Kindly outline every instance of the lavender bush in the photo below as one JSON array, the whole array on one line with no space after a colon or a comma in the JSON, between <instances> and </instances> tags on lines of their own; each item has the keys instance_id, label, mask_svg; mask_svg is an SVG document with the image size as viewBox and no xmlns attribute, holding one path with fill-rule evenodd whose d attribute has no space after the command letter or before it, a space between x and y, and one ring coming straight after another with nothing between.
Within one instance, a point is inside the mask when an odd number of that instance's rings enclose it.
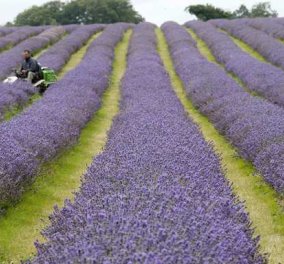
<instances>
[{"instance_id":1,"label":"lavender bush","mask_svg":"<svg viewBox=\"0 0 284 264\"><path fill-rule=\"evenodd\" d=\"M64 66L73 53L83 46L90 37L97 32L102 30L104 27L104 25L88 25L86 26L79 26L69 35L65 38L54 45L49 49L41 56L38 59L41 65L53 68L57 72Z\"/></svg>"},{"instance_id":2,"label":"lavender bush","mask_svg":"<svg viewBox=\"0 0 284 264\"><path fill-rule=\"evenodd\" d=\"M1 90L0 97L0 122L3 122L5 119L5 114L15 108L20 108L25 106L33 94L34 95L36 92L36 90L30 83L26 82L17 82L12 85L2 84L0 84L0 92Z\"/></svg>"},{"instance_id":3,"label":"lavender bush","mask_svg":"<svg viewBox=\"0 0 284 264\"><path fill-rule=\"evenodd\" d=\"M122 37L123 32L130 26L127 23L108 26L102 35L92 43L86 55L81 63L73 70L66 74L62 80L48 89L44 97L18 116L14 118L9 122L2 123L0 126L0 202L2 206L6 205L20 197L24 187L33 180L40 165L44 162L52 158L63 149L76 141L79 135L81 130L89 120L100 105L100 96L107 87L109 82L108 78L112 70L112 62L114 54L114 47Z\"/></svg>"},{"instance_id":4,"label":"lavender bush","mask_svg":"<svg viewBox=\"0 0 284 264\"><path fill-rule=\"evenodd\" d=\"M277 22L278 20L278 18L255 18L253 19L248 19L247 22L248 25L253 27L256 29L263 31L267 34L275 38L280 39L284 39L284 26Z\"/></svg>"},{"instance_id":5,"label":"lavender bush","mask_svg":"<svg viewBox=\"0 0 284 264\"><path fill-rule=\"evenodd\" d=\"M71 34L56 44L51 48L46 51L43 55L39 57L39 61L43 66L47 66L52 68L58 72L65 64L74 52L82 46L88 39L91 35L103 29L105 27L102 25L90 25L88 26L80 26L76 28ZM0 84L0 122L4 120L4 116L6 112L10 109L14 107L20 107L26 104L32 95L36 93L36 89L28 83L22 81L11 84Z\"/></svg>"},{"instance_id":6,"label":"lavender bush","mask_svg":"<svg viewBox=\"0 0 284 264\"><path fill-rule=\"evenodd\" d=\"M6 27L0 26L0 37L2 37L11 33L18 29L17 27Z\"/></svg>"},{"instance_id":7,"label":"lavender bush","mask_svg":"<svg viewBox=\"0 0 284 264\"><path fill-rule=\"evenodd\" d=\"M26 39L34 35L36 35L44 31L45 27L22 27L12 33L7 35L4 37L0 38L0 50L4 49L8 47L13 46Z\"/></svg>"},{"instance_id":8,"label":"lavender bush","mask_svg":"<svg viewBox=\"0 0 284 264\"><path fill-rule=\"evenodd\" d=\"M245 20L235 20L231 21L225 20L217 20L215 21L211 21L213 24L227 31L234 36L240 39L248 44L257 51L263 56L270 62L284 69L284 45L272 37L261 31L247 25Z\"/></svg>"},{"instance_id":9,"label":"lavender bush","mask_svg":"<svg viewBox=\"0 0 284 264\"><path fill-rule=\"evenodd\" d=\"M284 18L282 17L276 17L278 18L274 18L274 22L276 22L280 24L280 25L284 25Z\"/></svg>"},{"instance_id":10,"label":"lavender bush","mask_svg":"<svg viewBox=\"0 0 284 264\"><path fill-rule=\"evenodd\" d=\"M257 240L253 239L248 218L242 206L233 195L229 186L220 169L219 161L211 147L202 137L197 127L186 115L183 108L171 88L169 78L157 53L154 29L153 25L145 23L135 27L128 58L128 68L122 84L122 98L120 115L116 119L109 134L109 140L103 153L96 157L84 178L84 182L72 205L69 201L60 212L57 208L51 218L52 224L44 233L49 242L42 245L37 244L38 253L32 263L173 263L262 263L263 259L258 253Z\"/></svg>"},{"instance_id":11,"label":"lavender bush","mask_svg":"<svg viewBox=\"0 0 284 264\"><path fill-rule=\"evenodd\" d=\"M72 24L68 25L63 25L64 29L69 33L73 33L72 32L80 27L81 27L81 25L75 24Z\"/></svg>"},{"instance_id":12,"label":"lavender bush","mask_svg":"<svg viewBox=\"0 0 284 264\"><path fill-rule=\"evenodd\" d=\"M193 103L203 114L207 115L216 128L229 139L232 144L238 148L239 152L243 157L252 161L258 170L262 173L265 180L269 183L280 193L284 193L284 174L283 165L284 153L283 149L284 141L283 132L284 134L284 111L283 109L264 100L253 96L247 93L217 65L209 62L203 57L192 43L183 41L185 37L188 33L185 29L175 23L165 23L162 27L167 39L171 39L170 49L177 73L181 78L185 86L186 92ZM174 47L180 42L182 43L177 51ZM274 148L276 143L279 148Z\"/></svg>"},{"instance_id":13,"label":"lavender bush","mask_svg":"<svg viewBox=\"0 0 284 264\"><path fill-rule=\"evenodd\" d=\"M28 39L15 46L15 47L5 52L1 53L0 58L0 80L5 78L6 76L10 74L12 69L16 67L16 65L20 63L21 59L21 53L24 49L28 49L32 51L33 52L35 52L58 40L65 32L65 31L64 27L60 26L56 27L53 27L48 29L44 31L40 34L34 37Z\"/></svg>"},{"instance_id":14,"label":"lavender bush","mask_svg":"<svg viewBox=\"0 0 284 264\"><path fill-rule=\"evenodd\" d=\"M231 72L241 79L249 89L264 97L274 103L284 106L284 75L282 70L270 64L261 62L251 56L237 47L231 39L224 33L219 31L209 23L194 21L186 23L186 26L192 28L207 44L213 53L216 59L219 63L223 64L227 71Z\"/></svg>"}]
</instances>

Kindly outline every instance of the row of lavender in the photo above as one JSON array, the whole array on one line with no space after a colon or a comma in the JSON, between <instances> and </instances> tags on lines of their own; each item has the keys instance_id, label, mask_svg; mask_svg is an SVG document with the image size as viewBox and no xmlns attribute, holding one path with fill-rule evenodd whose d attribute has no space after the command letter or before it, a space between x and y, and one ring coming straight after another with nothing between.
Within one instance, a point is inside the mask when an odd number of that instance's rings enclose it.
<instances>
[{"instance_id":1,"label":"row of lavender","mask_svg":"<svg viewBox=\"0 0 284 264\"><path fill-rule=\"evenodd\" d=\"M80 48L92 35L104 28L104 25L90 25L88 26L81 26L76 28L71 34L64 38L54 45L41 55L38 59L41 65L53 68L57 73L62 68L74 52ZM33 86L28 83L24 82L17 82L13 84L0 84L0 121L3 121L5 114L9 109L25 105L29 99L36 91ZM35 38L34 41L38 41Z\"/></svg>"},{"instance_id":2,"label":"row of lavender","mask_svg":"<svg viewBox=\"0 0 284 264\"><path fill-rule=\"evenodd\" d=\"M248 54L235 45L228 35L222 32L218 31L216 27L209 23L195 21L186 22L186 26L192 28L207 44L213 53L216 59L219 63L223 64L227 71L232 72L242 80L249 89L264 97L274 103L284 106L284 76L283 71L277 67L267 63L261 62ZM282 29L284 33L284 26L279 25Z\"/></svg>"},{"instance_id":3,"label":"row of lavender","mask_svg":"<svg viewBox=\"0 0 284 264\"><path fill-rule=\"evenodd\" d=\"M284 39L284 32L283 30L284 22L283 18L256 18L252 19L246 19L246 23L250 26L256 29L260 30L277 39Z\"/></svg>"},{"instance_id":4,"label":"row of lavender","mask_svg":"<svg viewBox=\"0 0 284 264\"><path fill-rule=\"evenodd\" d=\"M26 39L33 36L38 34L42 32L47 28L45 27L30 27L26 26L28 27L22 27L18 29L13 32L12 33L0 38L0 51L9 47L13 46Z\"/></svg>"},{"instance_id":5,"label":"row of lavender","mask_svg":"<svg viewBox=\"0 0 284 264\"><path fill-rule=\"evenodd\" d=\"M13 48L7 51L0 54L0 80L6 78L10 74L12 69L21 62L21 57L20 55L24 49L28 49L35 52L46 47L50 44L55 42L67 32L61 25L56 27L48 28L40 34L36 36L30 38L24 41L17 45Z\"/></svg>"},{"instance_id":6,"label":"row of lavender","mask_svg":"<svg viewBox=\"0 0 284 264\"><path fill-rule=\"evenodd\" d=\"M279 193L283 193L284 189L284 143L283 139L284 123L283 117L284 113L283 109L257 97L255 97L247 93L217 65L209 62L200 54L193 40L184 28L174 23L167 23L163 25L163 29L166 35L177 72L184 83L186 91L188 95L196 107L203 113L208 116L218 130L223 134L238 148L241 155L247 159L252 160L256 167L263 175L266 181L272 185Z\"/></svg>"},{"instance_id":7,"label":"row of lavender","mask_svg":"<svg viewBox=\"0 0 284 264\"><path fill-rule=\"evenodd\" d=\"M112 64L114 53L114 47L122 37L123 33L130 26L127 24L112 25L107 27L101 36L92 43L83 60L75 69L66 74L64 78L48 90L43 98L34 104L20 115L14 118L9 122L2 123L0 126L0 205L4 206L10 202L19 198L26 184L30 183L33 179L42 163L54 157L59 151L75 142L79 135L81 130L96 111L100 105L100 97L103 92L108 86L110 74L112 70Z\"/></svg>"},{"instance_id":8,"label":"row of lavender","mask_svg":"<svg viewBox=\"0 0 284 264\"><path fill-rule=\"evenodd\" d=\"M122 83L122 98L120 114L115 120L111 129L107 145L103 153L96 157L84 178L84 182L73 204L67 203L61 211L56 210L51 219L53 224L43 233L48 239L47 244L37 245L38 255L31 263L187 263L262 263L263 259L258 253L257 241L253 239L247 215L232 193L229 186L221 172L219 162L211 147L202 137L197 127L186 115L183 108L171 88L170 81L156 50L156 40L153 25L145 23L135 27L128 57L128 67Z\"/></svg>"},{"instance_id":9,"label":"row of lavender","mask_svg":"<svg viewBox=\"0 0 284 264\"><path fill-rule=\"evenodd\" d=\"M232 35L243 41L248 44L257 51L270 62L284 69L284 44L272 37L267 34L248 25L246 19L239 20L231 20L233 21L225 20L212 20L211 23L218 27L223 29L227 31Z\"/></svg>"},{"instance_id":10,"label":"row of lavender","mask_svg":"<svg viewBox=\"0 0 284 264\"><path fill-rule=\"evenodd\" d=\"M17 31L17 27L6 27L0 26L0 37L2 37L14 32L16 29Z\"/></svg>"},{"instance_id":11,"label":"row of lavender","mask_svg":"<svg viewBox=\"0 0 284 264\"><path fill-rule=\"evenodd\" d=\"M105 25L95 24L93 25L79 26L68 36L54 45L46 51L43 55L38 58L38 60L42 66L49 67L53 69L58 73L70 58L73 53L83 46L92 35L104 29Z\"/></svg>"}]
</instances>

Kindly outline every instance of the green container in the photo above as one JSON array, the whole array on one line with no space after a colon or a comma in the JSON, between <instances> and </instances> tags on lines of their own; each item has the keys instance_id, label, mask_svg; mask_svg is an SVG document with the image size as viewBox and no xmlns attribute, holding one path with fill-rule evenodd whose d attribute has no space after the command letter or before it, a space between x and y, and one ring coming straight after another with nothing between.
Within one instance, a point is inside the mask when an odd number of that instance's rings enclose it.
<instances>
[{"instance_id":1,"label":"green container","mask_svg":"<svg viewBox=\"0 0 284 264\"><path fill-rule=\"evenodd\" d=\"M54 71L54 70L47 68L42 70L43 75L43 79L44 79L46 85L49 85L54 83L57 82L57 77Z\"/></svg>"}]
</instances>

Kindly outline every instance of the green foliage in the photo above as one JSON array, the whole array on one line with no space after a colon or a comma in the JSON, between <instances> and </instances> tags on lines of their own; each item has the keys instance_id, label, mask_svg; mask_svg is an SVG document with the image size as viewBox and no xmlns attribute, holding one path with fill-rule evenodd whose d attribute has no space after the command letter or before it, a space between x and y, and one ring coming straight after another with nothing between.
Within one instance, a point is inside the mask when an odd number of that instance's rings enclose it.
<instances>
[{"instance_id":1,"label":"green foliage","mask_svg":"<svg viewBox=\"0 0 284 264\"><path fill-rule=\"evenodd\" d=\"M233 15L235 16L233 17L239 18L250 17L250 12L248 8L244 5L243 4L235 11L234 11Z\"/></svg>"},{"instance_id":2,"label":"green foliage","mask_svg":"<svg viewBox=\"0 0 284 264\"><path fill-rule=\"evenodd\" d=\"M127 22L132 23L138 23L144 21L141 15L136 11L134 9L129 0L73 0L69 2L52 1L40 6L33 6L19 14L18 15L15 20L15 25L19 26L24 25L30 25L34 26L43 25L49 25L80 24L105 23Z\"/></svg>"},{"instance_id":3,"label":"green foliage","mask_svg":"<svg viewBox=\"0 0 284 264\"><path fill-rule=\"evenodd\" d=\"M220 8L214 6L210 4L205 4L207 5L193 5L186 7L186 9L185 10L189 12L191 14L196 16L199 20L206 21L211 19L226 18L228 19L233 17L233 14Z\"/></svg>"},{"instance_id":4,"label":"green foliage","mask_svg":"<svg viewBox=\"0 0 284 264\"><path fill-rule=\"evenodd\" d=\"M255 4L250 10L243 4L236 10L234 12L226 11L222 9L209 4L203 5L193 5L186 7L185 11L189 12L191 14L196 16L199 20L206 21L212 19L225 18L223 19L244 18L267 17L277 17L278 15L277 11L273 10L271 6L270 2L262 2Z\"/></svg>"},{"instance_id":5,"label":"green foliage","mask_svg":"<svg viewBox=\"0 0 284 264\"><path fill-rule=\"evenodd\" d=\"M268 2L262 2L253 6L250 13L250 17L277 17L278 15L277 11L273 10L272 9L271 4Z\"/></svg>"},{"instance_id":6,"label":"green foliage","mask_svg":"<svg viewBox=\"0 0 284 264\"><path fill-rule=\"evenodd\" d=\"M15 25L19 26L24 25L38 26L41 25L53 25L57 24L57 20L60 16L60 12L61 13L64 6L64 4L59 1L52 1L41 6L37 6L35 5L19 14L18 15L15 20Z\"/></svg>"}]
</instances>

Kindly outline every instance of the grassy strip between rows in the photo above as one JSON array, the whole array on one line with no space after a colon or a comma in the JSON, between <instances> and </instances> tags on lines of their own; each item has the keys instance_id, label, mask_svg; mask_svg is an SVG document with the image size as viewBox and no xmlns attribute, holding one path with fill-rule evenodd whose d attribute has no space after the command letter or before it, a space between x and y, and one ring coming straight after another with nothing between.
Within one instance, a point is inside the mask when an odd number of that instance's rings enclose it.
<instances>
[{"instance_id":1,"label":"grassy strip between rows","mask_svg":"<svg viewBox=\"0 0 284 264\"><path fill-rule=\"evenodd\" d=\"M262 62L269 63L260 53L253 49L253 48L243 41L233 36L233 35L226 31L222 29L218 28L218 32L219 31L229 36L232 41L242 50L247 53L251 56L258 60Z\"/></svg>"},{"instance_id":2,"label":"grassy strip between rows","mask_svg":"<svg viewBox=\"0 0 284 264\"><path fill-rule=\"evenodd\" d=\"M92 42L102 34L102 32L97 32L76 52L73 54L71 56L69 60L59 73L58 75L58 79L62 79L65 74L73 69L79 64L81 60L85 55L88 49Z\"/></svg>"},{"instance_id":3,"label":"grassy strip between rows","mask_svg":"<svg viewBox=\"0 0 284 264\"><path fill-rule=\"evenodd\" d=\"M71 56L67 63L65 65L58 74L58 80L62 79L66 73L73 69L80 63L82 59L85 55L89 47L94 40L98 37L99 37L102 32L97 32L99 33L96 33L91 37L89 39L80 49L73 54ZM9 121L10 120L15 116L19 114L25 109L41 98L40 94L36 94L29 98L28 102L23 105L16 105L12 107L9 107L7 111L5 112L4 117L5 121ZM49 49L52 45L50 45L45 49L43 49L40 53L35 56L35 58L37 58ZM67 36L65 33L65 37Z\"/></svg>"},{"instance_id":4,"label":"grassy strip between rows","mask_svg":"<svg viewBox=\"0 0 284 264\"><path fill-rule=\"evenodd\" d=\"M250 46L250 45L238 38L233 36L233 35L226 31L222 29L218 29L219 31L224 33L229 36L232 41L242 50L254 58L260 61L261 62L270 64L282 70L284 70L279 66L278 66L272 62L271 62L268 60L262 55L257 51ZM279 41L280 43L284 44L284 39L279 39L275 38L275 40Z\"/></svg>"},{"instance_id":5,"label":"grassy strip between rows","mask_svg":"<svg viewBox=\"0 0 284 264\"><path fill-rule=\"evenodd\" d=\"M33 56L36 60L37 59L47 51L47 50L60 41L66 38L69 34L70 33L66 32L63 34L57 39L56 40L49 43L44 47L40 49L35 51L34 53L33 51Z\"/></svg>"},{"instance_id":6,"label":"grassy strip between rows","mask_svg":"<svg viewBox=\"0 0 284 264\"><path fill-rule=\"evenodd\" d=\"M25 109L41 98L41 96L40 95L36 93L37 94L32 95L27 102L23 105L16 105L11 107L10 106L6 112L5 110L4 117L5 121L9 121L10 120L15 116L19 114Z\"/></svg>"},{"instance_id":7,"label":"grassy strip between rows","mask_svg":"<svg viewBox=\"0 0 284 264\"><path fill-rule=\"evenodd\" d=\"M11 44L8 44L4 47L0 48L0 53L2 53L9 50L15 46Z\"/></svg>"},{"instance_id":8,"label":"grassy strip between rows","mask_svg":"<svg viewBox=\"0 0 284 264\"><path fill-rule=\"evenodd\" d=\"M32 34L23 39L16 43L15 44L9 43L5 46L1 48L0 49L0 53L4 53L4 52L8 51L16 46L22 42L30 38L37 36L42 33L43 32L36 34ZM7 36L6 34L5 37Z\"/></svg>"},{"instance_id":9,"label":"grassy strip between rows","mask_svg":"<svg viewBox=\"0 0 284 264\"><path fill-rule=\"evenodd\" d=\"M228 34L228 35L237 46L242 50L254 58L260 61L260 62L269 63L263 56L247 44L241 40L237 38L234 37L226 32L223 31L223 32Z\"/></svg>"},{"instance_id":10,"label":"grassy strip between rows","mask_svg":"<svg viewBox=\"0 0 284 264\"><path fill-rule=\"evenodd\" d=\"M234 43L242 50L251 56L260 61L266 63L272 64L272 65L281 69L283 69L269 61L262 55L245 42L238 38L233 36L233 35L226 31L222 29L217 29L220 31L224 33L229 36ZM284 39L281 39L275 38L275 40L283 44L284 44ZM258 28L257 30L259 30Z\"/></svg>"},{"instance_id":11,"label":"grassy strip between rows","mask_svg":"<svg viewBox=\"0 0 284 264\"><path fill-rule=\"evenodd\" d=\"M245 203L246 209L250 216L256 235L260 235L260 242L261 252L269 254L269 259L270 263L281 263L284 259L284 214L280 204L279 198L274 190L266 184L260 175L255 170L251 163L239 157L237 152L223 136L222 137L210 122L207 117L199 113L187 97L183 84L175 71L174 67L165 38L161 30L157 28L158 49L166 69L171 79L173 88L189 116L199 127L205 139L212 144L216 152L220 157L221 165L227 179L231 182L234 193Z\"/></svg>"},{"instance_id":12,"label":"grassy strip between rows","mask_svg":"<svg viewBox=\"0 0 284 264\"><path fill-rule=\"evenodd\" d=\"M224 66L224 65L218 62L208 46L205 41L200 38L192 29L186 28L186 29L191 36L196 42L197 43L197 47L202 55L209 61L218 65L226 72L229 77L230 77L240 85L244 90L246 92L254 96L261 97L257 92L250 90L242 80L236 75L232 72L227 71Z\"/></svg>"},{"instance_id":13,"label":"grassy strip between rows","mask_svg":"<svg viewBox=\"0 0 284 264\"><path fill-rule=\"evenodd\" d=\"M48 217L52 212L55 204L63 206L65 198L73 199L74 193L81 186L81 177L85 172L87 167L92 161L93 157L99 154L103 149L107 140L107 134L112 125L112 121L119 111L120 89L120 81L124 74L126 67L128 45L131 34L131 29L125 35L123 40L117 46L115 52L115 59L113 63L113 71L109 87L103 96L102 102L102 106L92 119L82 131L78 143L71 148L65 151L50 163L44 165L40 173L31 187L24 195L21 201L15 207L8 209L7 213L0 221L0 263L18 263L21 259L30 257L35 251L33 243L36 240L44 241L39 231L49 224Z\"/></svg>"}]
</instances>

